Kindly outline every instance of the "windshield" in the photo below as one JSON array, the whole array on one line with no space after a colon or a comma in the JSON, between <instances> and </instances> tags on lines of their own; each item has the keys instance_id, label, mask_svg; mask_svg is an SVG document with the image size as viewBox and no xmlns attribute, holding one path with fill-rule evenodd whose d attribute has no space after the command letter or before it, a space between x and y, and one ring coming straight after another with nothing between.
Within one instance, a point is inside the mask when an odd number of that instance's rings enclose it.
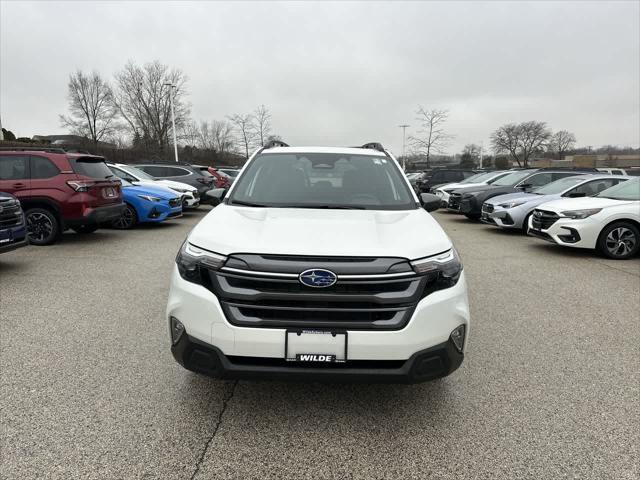
<instances>
[{"instance_id":1,"label":"windshield","mask_svg":"<svg viewBox=\"0 0 640 480\"><path fill-rule=\"evenodd\" d=\"M282 154L269 153L257 156L250 164L237 182L228 201L231 204L262 207L347 208L381 210L404 210L417 208L416 203L401 172L389 158L380 156L337 154L333 153L312 153Z\"/></svg>"},{"instance_id":2,"label":"windshield","mask_svg":"<svg viewBox=\"0 0 640 480\"><path fill-rule=\"evenodd\" d=\"M464 179L459 182L457 182L461 184L470 183L482 182L483 180L482 181L483 176L488 178L489 174L485 173L478 173Z\"/></svg>"},{"instance_id":3,"label":"windshield","mask_svg":"<svg viewBox=\"0 0 640 480\"><path fill-rule=\"evenodd\" d=\"M528 176L531 175L532 171L518 171L509 174L499 179L492 183L493 186L513 186Z\"/></svg>"},{"instance_id":4,"label":"windshield","mask_svg":"<svg viewBox=\"0 0 640 480\"><path fill-rule=\"evenodd\" d=\"M127 166L126 168L122 167L118 167L120 168L131 175L141 180L148 180L155 181L156 179L145 172L137 168L131 166Z\"/></svg>"},{"instance_id":5,"label":"windshield","mask_svg":"<svg viewBox=\"0 0 640 480\"><path fill-rule=\"evenodd\" d=\"M568 189L580 183L585 181L585 176L579 176L577 177L567 177L557 180L546 185L536 189L533 193L540 195L558 194L563 192Z\"/></svg>"},{"instance_id":6,"label":"windshield","mask_svg":"<svg viewBox=\"0 0 640 480\"><path fill-rule=\"evenodd\" d=\"M480 173L467 178L460 182L458 182L462 184L467 183L481 183L485 182L490 183L489 180L495 177L500 178L495 176L497 172L486 172L484 173Z\"/></svg>"},{"instance_id":7,"label":"windshield","mask_svg":"<svg viewBox=\"0 0 640 480\"><path fill-rule=\"evenodd\" d=\"M602 198L606 198L620 200L640 201L640 179L632 179L619 184L604 190L595 196Z\"/></svg>"}]
</instances>

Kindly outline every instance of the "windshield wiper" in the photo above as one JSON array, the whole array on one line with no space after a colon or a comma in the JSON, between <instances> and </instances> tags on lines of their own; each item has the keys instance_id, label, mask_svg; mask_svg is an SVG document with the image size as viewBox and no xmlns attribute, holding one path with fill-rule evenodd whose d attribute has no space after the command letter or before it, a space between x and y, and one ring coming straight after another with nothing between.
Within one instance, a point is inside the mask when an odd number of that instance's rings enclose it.
<instances>
[{"instance_id":1,"label":"windshield wiper","mask_svg":"<svg viewBox=\"0 0 640 480\"><path fill-rule=\"evenodd\" d=\"M256 203L246 202L237 200L233 200L233 201L229 203L232 205L246 206L251 207L267 207L267 205L260 204Z\"/></svg>"},{"instance_id":2,"label":"windshield wiper","mask_svg":"<svg viewBox=\"0 0 640 480\"><path fill-rule=\"evenodd\" d=\"M366 208L362 206L340 205L323 204L317 205L306 205L290 205L278 206L281 208L295 208L318 209L338 209L359 210L363 210Z\"/></svg>"}]
</instances>

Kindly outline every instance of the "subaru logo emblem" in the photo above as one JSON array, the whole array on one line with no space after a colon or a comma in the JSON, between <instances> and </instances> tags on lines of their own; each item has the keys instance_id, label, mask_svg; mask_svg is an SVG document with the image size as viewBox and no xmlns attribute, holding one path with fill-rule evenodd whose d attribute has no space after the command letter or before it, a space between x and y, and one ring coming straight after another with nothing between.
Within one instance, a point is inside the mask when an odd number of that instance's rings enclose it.
<instances>
[{"instance_id":1,"label":"subaru logo emblem","mask_svg":"<svg viewBox=\"0 0 640 480\"><path fill-rule=\"evenodd\" d=\"M329 287L333 285L337 282L337 275L329 270L319 269L310 269L303 272L299 275L299 281L304 285L318 288Z\"/></svg>"}]
</instances>

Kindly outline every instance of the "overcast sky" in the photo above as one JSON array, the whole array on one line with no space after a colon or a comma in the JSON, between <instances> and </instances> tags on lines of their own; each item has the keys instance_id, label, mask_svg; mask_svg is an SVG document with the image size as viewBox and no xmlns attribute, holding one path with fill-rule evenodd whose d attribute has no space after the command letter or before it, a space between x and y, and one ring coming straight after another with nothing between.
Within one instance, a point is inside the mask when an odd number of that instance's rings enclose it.
<instances>
[{"instance_id":1,"label":"overcast sky","mask_svg":"<svg viewBox=\"0 0 640 480\"><path fill-rule=\"evenodd\" d=\"M483 141L488 148L490 132L503 123L531 120L546 121L553 130L566 129L575 133L580 146L610 144L640 146L640 2L582 2L408 3L360 2L356 3L144 2L0 2L0 117L3 125L19 136L64 133L57 116L65 112L68 75L76 69L96 70L109 78L130 59L141 64L155 59L183 70L187 75L193 119L222 119L229 114L247 112L264 103L272 111L274 131L291 144L348 145L377 140L401 154L402 134L397 124L410 123L409 133L416 131L415 111L418 105L451 110L447 130L456 136L448 151L459 151L465 143Z\"/></svg>"}]
</instances>

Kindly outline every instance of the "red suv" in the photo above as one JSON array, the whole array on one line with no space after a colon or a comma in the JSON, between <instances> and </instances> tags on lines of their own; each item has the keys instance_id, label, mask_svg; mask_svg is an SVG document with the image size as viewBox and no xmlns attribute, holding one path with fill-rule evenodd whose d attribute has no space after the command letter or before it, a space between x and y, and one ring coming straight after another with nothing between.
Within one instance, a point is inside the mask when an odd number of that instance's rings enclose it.
<instances>
[{"instance_id":1,"label":"red suv","mask_svg":"<svg viewBox=\"0 0 640 480\"><path fill-rule=\"evenodd\" d=\"M0 191L10 193L19 199L26 216L29 242L36 245L47 245L55 242L64 230L70 228L79 233L90 233L96 230L100 224L118 218L124 206L122 201L120 185L106 165L104 157L75 153L68 153L61 149L14 149L0 150Z\"/></svg>"}]
</instances>

